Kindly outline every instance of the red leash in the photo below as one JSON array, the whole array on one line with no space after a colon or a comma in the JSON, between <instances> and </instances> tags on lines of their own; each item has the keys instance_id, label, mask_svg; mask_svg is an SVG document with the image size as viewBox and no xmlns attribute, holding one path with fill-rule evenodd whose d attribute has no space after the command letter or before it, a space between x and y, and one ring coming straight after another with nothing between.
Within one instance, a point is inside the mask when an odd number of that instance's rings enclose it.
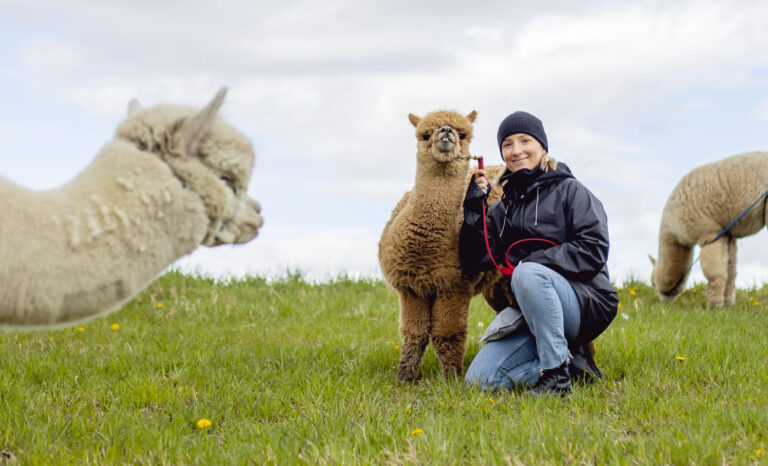
<instances>
[{"instance_id":1,"label":"red leash","mask_svg":"<svg viewBox=\"0 0 768 466\"><path fill-rule=\"evenodd\" d=\"M541 238L529 238L521 239L512 243L507 250L505 254L506 267L499 266L494 259L493 255L490 248L487 229L486 206L485 198L482 202L483 207L482 211L483 215L483 226L486 249L490 259L494 266L505 276L511 276L515 270L515 266L510 263L508 256L513 247L524 242L538 241L547 243L555 247L557 244L547 239ZM478 164L478 169L484 170L483 156L476 157Z\"/></svg>"}]
</instances>

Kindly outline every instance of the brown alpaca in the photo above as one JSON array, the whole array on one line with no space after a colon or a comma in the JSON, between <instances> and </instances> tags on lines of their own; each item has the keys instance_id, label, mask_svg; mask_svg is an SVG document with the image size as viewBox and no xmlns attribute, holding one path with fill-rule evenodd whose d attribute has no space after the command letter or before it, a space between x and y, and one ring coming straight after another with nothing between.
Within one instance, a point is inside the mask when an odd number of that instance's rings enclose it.
<instances>
[{"instance_id":1,"label":"brown alpaca","mask_svg":"<svg viewBox=\"0 0 768 466\"><path fill-rule=\"evenodd\" d=\"M465 117L453 112L438 111L421 118L409 113L410 122L416 127L417 147L417 170L414 188L403 196L385 227L379 245L379 260L385 279L398 292L400 303L400 330L403 340L397 376L402 380L412 381L418 378L420 364L430 336L445 377L457 376L463 369L469 303L472 296L481 292L497 313L510 303L505 279L496 271L470 277L461 270L458 251L459 232L463 219L462 204L471 175L469 167L469 144L472 138L472 123L476 116L475 110ZM487 168L487 178L497 185L504 167ZM501 189L494 189L490 201L500 198Z\"/></svg>"},{"instance_id":2,"label":"brown alpaca","mask_svg":"<svg viewBox=\"0 0 768 466\"><path fill-rule=\"evenodd\" d=\"M731 157L696 168L682 178L671 194L663 210L659 236L658 260L651 259L654 264L651 281L662 300L675 299L684 289L693 259L693 249L696 244L701 247L700 260L702 270L707 281L707 298L709 307L715 308L734 304L737 253L736 239L755 234L765 226L767 220L765 198L760 201L722 237L713 241L722 230L734 220L768 188L768 152L753 152Z\"/></svg>"}]
</instances>

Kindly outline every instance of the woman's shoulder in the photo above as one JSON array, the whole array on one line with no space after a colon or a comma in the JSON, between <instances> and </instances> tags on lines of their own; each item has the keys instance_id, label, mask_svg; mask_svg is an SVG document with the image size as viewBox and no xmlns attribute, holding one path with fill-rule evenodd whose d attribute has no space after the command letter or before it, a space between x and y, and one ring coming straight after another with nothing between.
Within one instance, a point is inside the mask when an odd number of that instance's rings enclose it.
<instances>
[{"instance_id":1,"label":"woman's shoulder","mask_svg":"<svg viewBox=\"0 0 768 466\"><path fill-rule=\"evenodd\" d=\"M599 198L582 182L571 173L567 166L563 167L566 169L569 176L565 176L559 177L553 181L552 185L554 190L559 192L567 198L571 199L584 198L588 198L593 201L601 202ZM558 170L565 164L558 162Z\"/></svg>"},{"instance_id":2,"label":"woman's shoulder","mask_svg":"<svg viewBox=\"0 0 768 466\"><path fill-rule=\"evenodd\" d=\"M557 167L553 174L553 176L560 186L567 187L577 190L583 190L590 191L573 173L568 165L562 162L558 162Z\"/></svg>"}]
</instances>

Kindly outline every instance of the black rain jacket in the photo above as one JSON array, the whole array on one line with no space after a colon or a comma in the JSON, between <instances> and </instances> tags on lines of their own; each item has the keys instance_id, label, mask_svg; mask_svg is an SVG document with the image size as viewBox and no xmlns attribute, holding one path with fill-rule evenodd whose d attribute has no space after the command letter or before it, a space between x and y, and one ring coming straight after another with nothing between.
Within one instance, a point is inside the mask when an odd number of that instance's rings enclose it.
<instances>
[{"instance_id":1,"label":"black rain jacket","mask_svg":"<svg viewBox=\"0 0 768 466\"><path fill-rule=\"evenodd\" d=\"M556 271L570 282L578 298L581 309L581 327L575 344L584 344L594 339L606 329L617 313L618 295L610 281L607 266L609 243L606 215L601 202L582 184L573 175L565 164L559 162L556 169L545 172L539 167L532 170L523 169L513 173L506 170L501 179L504 193L501 201L493 205L488 213L488 240L496 263L502 266L506 265L504 254L513 242L525 238L544 238L554 242L558 246L551 246L541 242L527 242L513 248L509 255L509 262L515 266L521 261L538 263ZM471 275L494 267L488 256L483 233L482 201L488 197L473 180L470 184L464 202L464 220L460 233L460 257L463 269Z\"/></svg>"}]
</instances>

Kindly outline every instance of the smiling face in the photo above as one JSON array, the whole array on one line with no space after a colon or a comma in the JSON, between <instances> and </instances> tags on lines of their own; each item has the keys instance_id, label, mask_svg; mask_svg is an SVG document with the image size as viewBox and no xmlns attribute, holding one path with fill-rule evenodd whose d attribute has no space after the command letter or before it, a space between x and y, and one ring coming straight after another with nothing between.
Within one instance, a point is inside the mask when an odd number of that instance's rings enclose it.
<instances>
[{"instance_id":1,"label":"smiling face","mask_svg":"<svg viewBox=\"0 0 768 466\"><path fill-rule=\"evenodd\" d=\"M509 136L504 139L501 144L501 150L503 158L508 169L513 172L517 171L524 168L531 170L540 164L542 159L546 152L540 142L530 135L523 133L517 133Z\"/></svg>"}]
</instances>

